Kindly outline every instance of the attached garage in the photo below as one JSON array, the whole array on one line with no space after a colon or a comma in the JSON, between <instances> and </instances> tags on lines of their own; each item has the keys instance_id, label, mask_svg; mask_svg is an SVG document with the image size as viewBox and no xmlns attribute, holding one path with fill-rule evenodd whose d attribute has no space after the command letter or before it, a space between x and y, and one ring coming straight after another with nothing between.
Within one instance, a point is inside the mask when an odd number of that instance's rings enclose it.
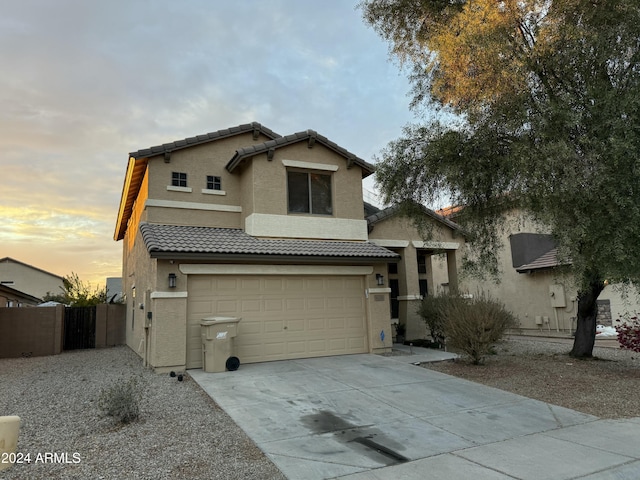
<instances>
[{"instance_id":1,"label":"attached garage","mask_svg":"<svg viewBox=\"0 0 640 480\"><path fill-rule=\"evenodd\" d=\"M187 368L202 368L200 320L213 316L239 317L238 335L235 339L235 353L245 363L369 352L365 296L365 276L360 275L189 275L188 283L187 332Z\"/></svg>"},{"instance_id":2,"label":"attached garage","mask_svg":"<svg viewBox=\"0 0 640 480\"><path fill-rule=\"evenodd\" d=\"M388 262L398 262L399 255L389 250L365 241L346 241L267 239L253 237L238 229L153 224L141 222L140 230L150 256L158 261L154 267L159 285L168 284L168 291L151 291L145 304L151 307L146 314L144 339L138 343L142 356L158 371L203 367L201 320L213 317L240 317L234 340L234 354L244 364L268 361L349 354L385 352L391 348L389 289L384 282Z\"/></svg>"}]
</instances>

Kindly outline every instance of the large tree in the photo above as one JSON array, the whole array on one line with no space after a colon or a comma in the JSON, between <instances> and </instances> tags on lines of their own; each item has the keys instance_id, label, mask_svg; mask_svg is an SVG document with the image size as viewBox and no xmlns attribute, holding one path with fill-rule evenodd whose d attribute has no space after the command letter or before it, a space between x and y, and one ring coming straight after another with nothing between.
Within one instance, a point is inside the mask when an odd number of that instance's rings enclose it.
<instances>
[{"instance_id":1,"label":"large tree","mask_svg":"<svg viewBox=\"0 0 640 480\"><path fill-rule=\"evenodd\" d=\"M439 115L439 120L405 127L402 137L390 143L380 155L377 180L387 202L431 204L445 197L453 204L465 206L457 219L469 230L475 250L473 262L494 271L501 222L507 210L523 210L550 228L566 261L570 261L578 284L577 330L571 354L579 358L593 355L598 297L608 281L638 282L640 270L640 6L637 0L364 0L360 5L365 21L390 43L390 51L410 73L413 87L413 108L441 109L449 115Z\"/></svg>"}]
</instances>

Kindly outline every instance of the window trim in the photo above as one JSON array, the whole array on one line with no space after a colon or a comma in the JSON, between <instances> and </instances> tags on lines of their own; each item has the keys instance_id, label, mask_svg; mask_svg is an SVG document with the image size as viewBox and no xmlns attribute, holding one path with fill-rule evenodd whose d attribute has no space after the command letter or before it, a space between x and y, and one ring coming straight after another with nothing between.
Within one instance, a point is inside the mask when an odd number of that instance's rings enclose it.
<instances>
[{"instance_id":1,"label":"window trim","mask_svg":"<svg viewBox=\"0 0 640 480\"><path fill-rule=\"evenodd\" d=\"M192 192L192 188L190 187L182 187L169 185L165 188L169 191L183 192L190 193Z\"/></svg>"}]
</instances>

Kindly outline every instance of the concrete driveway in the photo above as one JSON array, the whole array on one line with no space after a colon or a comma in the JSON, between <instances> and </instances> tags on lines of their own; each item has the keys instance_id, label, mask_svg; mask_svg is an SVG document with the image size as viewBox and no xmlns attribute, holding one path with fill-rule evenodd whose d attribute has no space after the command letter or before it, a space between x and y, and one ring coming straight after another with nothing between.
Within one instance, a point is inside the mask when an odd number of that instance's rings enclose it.
<instances>
[{"instance_id":1,"label":"concrete driveway","mask_svg":"<svg viewBox=\"0 0 640 480\"><path fill-rule=\"evenodd\" d=\"M268 456L288 478L309 480L331 478L366 479L536 479L640 479L640 419L619 421L606 420L421 368L410 363L431 360L423 356L384 357L375 355L351 355L242 365L238 371L212 374L190 369L189 374L232 418ZM430 356L429 351L414 348Z\"/></svg>"}]
</instances>

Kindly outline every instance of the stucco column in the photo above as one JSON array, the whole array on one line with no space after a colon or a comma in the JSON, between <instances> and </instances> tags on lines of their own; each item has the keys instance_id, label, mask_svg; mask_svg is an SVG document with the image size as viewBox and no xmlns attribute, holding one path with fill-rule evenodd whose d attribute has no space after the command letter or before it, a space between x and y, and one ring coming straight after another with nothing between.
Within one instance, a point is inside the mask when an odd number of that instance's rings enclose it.
<instances>
[{"instance_id":1,"label":"stucco column","mask_svg":"<svg viewBox=\"0 0 640 480\"><path fill-rule=\"evenodd\" d=\"M458 275L457 271L456 250L447 250L447 266L449 289L450 294L458 294Z\"/></svg>"},{"instance_id":2,"label":"stucco column","mask_svg":"<svg viewBox=\"0 0 640 480\"><path fill-rule=\"evenodd\" d=\"M366 299L366 306L369 337L369 353L390 353L392 345L392 337L393 333L390 320L390 305L389 300L391 289L386 285L382 286L378 286L376 280L376 274L385 275L387 270L386 264L374 265L373 273L365 277ZM384 331L384 341L380 334Z\"/></svg>"}]
</instances>

